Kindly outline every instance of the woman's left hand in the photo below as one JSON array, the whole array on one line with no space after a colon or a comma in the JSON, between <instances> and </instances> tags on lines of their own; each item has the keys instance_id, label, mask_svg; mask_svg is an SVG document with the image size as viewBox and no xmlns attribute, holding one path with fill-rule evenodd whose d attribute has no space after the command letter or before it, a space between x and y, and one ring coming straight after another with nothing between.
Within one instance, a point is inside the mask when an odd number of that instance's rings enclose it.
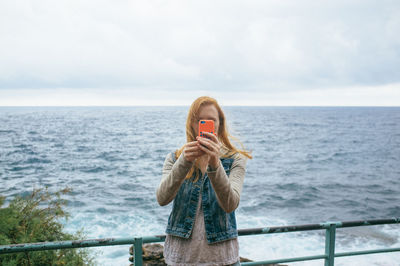
<instances>
[{"instance_id":1,"label":"woman's left hand","mask_svg":"<svg viewBox=\"0 0 400 266\"><path fill-rule=\"evenodd\" d=\"M197 136L196 138L198 142L199 148L205 152L205 153L209 155L209 160L208 164L213 168L216 169L219 165L219 157L221 145L218 139L214 134L207 132L202 132L209 138L203 137L201 137Z\"/></svg>"}]
</instances>

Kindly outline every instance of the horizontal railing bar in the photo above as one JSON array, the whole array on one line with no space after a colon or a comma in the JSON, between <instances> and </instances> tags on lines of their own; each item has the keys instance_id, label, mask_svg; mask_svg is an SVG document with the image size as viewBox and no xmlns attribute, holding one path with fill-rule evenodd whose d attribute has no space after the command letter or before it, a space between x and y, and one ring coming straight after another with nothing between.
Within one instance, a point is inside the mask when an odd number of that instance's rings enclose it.
<instances>
[{"instance_id":1,"label":"horizontal railing bar","mask_svg":"<svg viewBox=\"0 0 400 266\"><path fill-rule=\"evenodd\" d=\"M339 227L352 227L361 226L378 225L391 224L400 223L400 218L392 218L390 219L376 219L368 220L362 221L364 220L354 221L349 221L341 222L341 226L336 226Z\"/></svg>"},{"instance_id":2,"label":"horizontal railing bar","mask_svg":"<svg viewBox=\"0 0 400 266\"><path fill-rule=\"evenodd\" d=\"M239 236L254 235L264 234L281 233L291 232L304 231L319 230L326 229L319 224L307 224L305 225L281 226L268 227L260 228L240 229L238 231Z\"/></svg>"},{"instance_id":3,"label":"horizontal railing bar","mask_svg":"<svg viewBox=\"0 0 400 266\"><path fill-rule=\"evenodd\" d=\"M95 247L102 246L123 245L134 244L134 237L130 238L110 238L98 239L78 240L66 241L50 242L30 243L7 245L0 246L0 254L2 254L29 251L48 250L59 249L74 248ZM335 223L337 228L344 227L349 227L364 226L400 223L400 218L393 218L389 219L380 219L360 221L334 222L329 222L317 224L294 225L284 226L266 227L262 228L240 229L237 231L239 236L251 235L266 234L303 231L319 230L326 229L331 223ZM157 235L155 236L146 236L142 237L143 243L164 242L166 235Z\"/></svg>"},{"instance_id":4,"label":"horizontal railing bar","mask_svg":"<svg viewBox=\"0 0 400 266\"><path fill-rule=\"evenodd\" d=\"M265 261L249 262L243 262L240 264L246 266L257 265L270 264L283 263L290 262L305 261L312 260L323 259L327 258L327 255L315 255L313 256L297 257L293 258L289 258L270 260ZM335 253L335 257L344 257L349 256L364 255L380 253L395 252L400 251L400 248L388 248L386 249L381 249L371 250L359 251L349 252L339 253Z\"/></svg>"},{"instance_id":5,"label":"horizontal railing bar","mask_svg":"<svg viewBox=\"0 0 400 266\"><path fill-rule=\"evenodd\" d=\"M396 252L400 251L400 248L388 248L384 249L380 249L370 250L359 251L347 252L335 253L335 257L341 257L350 256L363 255L381 253Z\"/></svg>"},{"instance_id":6,"label":"horizontal railing bar","mask_svg":"<svg viewBox=\"0 0 400 266\"><path fill-rule=\"evenodd\" d=\"M134 238L105 238L103 239L99 239L77 240L65 241L47 242L29 243L8 245L4 245L0 246L0 254L12 253L30 251L50 250L59 249L77 248L94 247L102 246L123 245L134 244Z\"/></svg>"},{"instance_id":7,"label":"horizontal railing bar","mask_svg":"<svg viewBox=\"0 0 400 266\"><path fill-rule=\"evenodd\" d=\"M144 243L149 243L164 242L166 237L166 235L157 235L155 236L148 236L142 237L143 244Z\"/></svg>"},{"instance_id":8,"label":"horizontal railing bar","mask_svg":"<svg viewBox=\"0 0 400 266\"><path fill-rule=\"evenodd\" d=\"M327 258L327 255L315 255L313 256L308 256L291 258L281 259L269 260L265 261L249 262L243 262L240 264L246 266L257 265L269 264L284 263L288 262L307 261L312 260L323 259Z\"/></svg>"},{"instance_id":9,"label":"horizontal railing bar","mask_svg":"<svg viewBox=\"0 0 400 266\"><path fill-rule=\"evenodd\" d=\"M306 231L327 229L331 223L336 224L336 228L356 227L361 226L381 225L388 224L393 224L400 223L400 218L393 218L389 219L384 219L362 220L355 221L337 222L329 222L317 224L292 225L286 226L279 226L259 228L239 229L238 232L239 236L252 235L264 234L281 233L291 232Z\"/></svg>"}]
</instances>

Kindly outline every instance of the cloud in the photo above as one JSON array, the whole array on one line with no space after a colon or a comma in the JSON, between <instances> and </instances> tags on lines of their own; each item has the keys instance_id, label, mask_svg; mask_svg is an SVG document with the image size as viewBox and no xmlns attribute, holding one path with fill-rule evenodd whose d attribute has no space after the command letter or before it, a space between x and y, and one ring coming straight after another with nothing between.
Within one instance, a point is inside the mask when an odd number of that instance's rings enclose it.
<instances>
[{"instance_id":1,"label":"cloud","mask_svg":"<svg viewBox=\"0 0 400 266\"><path fill-rule=\"evenodd\" d=\"M400 53L400 2L396 1L285 1L127 1L83 1L18 0L0 2L0 89L57 89L65 88L80 89L97 88L108 89L163 90L220 92L247 90L252 93L297 91L376 86L400 83Z\"/></svg>"}]
</instances>

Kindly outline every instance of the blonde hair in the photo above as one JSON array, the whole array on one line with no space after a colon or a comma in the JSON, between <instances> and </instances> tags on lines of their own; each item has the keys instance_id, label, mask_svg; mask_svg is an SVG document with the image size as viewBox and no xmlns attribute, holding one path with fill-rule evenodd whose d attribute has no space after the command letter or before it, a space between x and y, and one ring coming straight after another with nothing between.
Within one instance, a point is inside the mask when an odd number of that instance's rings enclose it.
<instances>
[{"instance_id":1,"label":"blonde hair","mask_svg":"<svg viewBox=\"0 0 400 266\"><path fill-rule=\"evenodd\" d=\"M218 103L215 99L207 96L203 96L198 98L194 101L190 107L187 118L186 125L186 136L187 142L191 142L196 140L196 134L192 126L193 122L197 122L200 108L207 105L214 105L218 111L219 121L219 126L217 134L219 140L223 147L227 151L220 157L227 158L232 156L235 154L239 153L245 156L250 159L253 159L249 152L245 150L242 143L236 138L230 135L227 128L226 119L224 113ZM196 175L194 180L198 180L198 172L199 166L195 163L190 170L186 176L186 180L192 177L194 171L196 171ZM177 160L184 150L185 145L184 145L174 153ZM231 143L230 138L240 143L242 149L240 150L238 149Z\"/></svg>"}]
</instances>

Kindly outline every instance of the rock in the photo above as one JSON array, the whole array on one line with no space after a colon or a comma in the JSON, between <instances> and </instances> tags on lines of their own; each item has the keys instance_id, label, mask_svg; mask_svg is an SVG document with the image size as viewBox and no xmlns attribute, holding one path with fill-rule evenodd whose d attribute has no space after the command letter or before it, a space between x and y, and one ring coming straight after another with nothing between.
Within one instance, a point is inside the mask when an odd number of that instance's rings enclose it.
<instances>
[{"instance_id":1,"label":"rock","mask_svg":"<svg viewBox=\"0 0 400 266\"><path fill-rule=\"evenodd\" d=\"M146 266L160 266L167 265L164 260L163 253L163 246L160 244L144 244L142 247L143 265ZM133 257L134 253L133 246L131 246L129 250L129 251L132 256L128 259L132 262L133 262Z\"/></svg>"},{"instance_id":2,"label":"rock","mask_svg":"<svg viewBox=\"0 0 400 266\"><path fill-rule=\"evenodd\" d=\"M146 266L164 266L168 265L165 262L163 255L163 246L160 244L144 244L142 248L143 260L143 265ZM129 250L130 255L132 255L129 259L129 261L133 262L133 258L134 252L133 246L131 246ZM254 262L251 260L246 258L240 257L240 262ZM263 266L286 266L288 265L276 264L263 264ZM130 265L133 266L133 264Z\"/></svg>"}]
</instances>

